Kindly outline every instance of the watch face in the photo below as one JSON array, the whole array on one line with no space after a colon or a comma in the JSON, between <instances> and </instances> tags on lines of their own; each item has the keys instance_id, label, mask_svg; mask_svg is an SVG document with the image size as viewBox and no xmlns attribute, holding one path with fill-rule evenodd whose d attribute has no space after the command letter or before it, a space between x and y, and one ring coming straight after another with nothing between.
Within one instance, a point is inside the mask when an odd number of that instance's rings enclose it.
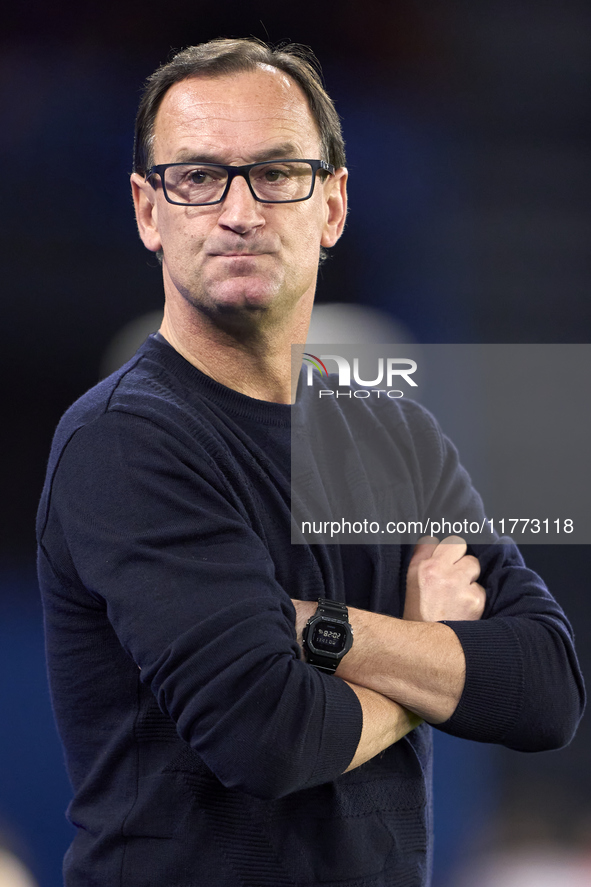
<instances>
[{"instance_id":1,"label":"watch face","mask_svg":"<svg viewBox=\"0 0 591 887\"><path fill-rule=\"evenodd\" d=\"M347 630L340 625L329 622L323 621L314 628L311 642L314 648L318 650L338 654L344 650L347 638Z\"/></svg>"}]
</instances>

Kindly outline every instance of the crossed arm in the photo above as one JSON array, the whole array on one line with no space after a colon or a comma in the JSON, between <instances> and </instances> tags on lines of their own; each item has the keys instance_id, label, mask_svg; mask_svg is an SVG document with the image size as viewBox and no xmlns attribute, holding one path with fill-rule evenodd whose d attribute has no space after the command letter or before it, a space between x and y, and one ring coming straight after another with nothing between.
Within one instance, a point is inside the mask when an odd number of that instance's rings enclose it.
<instances>
[{"instance_id":1,"label":"crossed arm","mask_svg":"<svg viewBox=\"0 0 591 887\"><path fill-rule=\"evenodd\" d=\"M477 582L481 566L476 558L466 554L466 544L456 536L439 543L436 539L423 540L416 548L408 568L406 598L403 620L349 607L349 617L354 631L354 645L337 668L337 676L346 681L356 694L363 709L363 729L358 747L348 769L354 769L406 735L424 719L435 724L444 722L453 714L464 688L465 660L461 644L453 630L438 620L478 620L482 614L486 598L484 590ZM315 602L293 601L296 611L296 630L300 644L303 626L317 608Z\"/></svg>"},{"instance_id":2,"label":"crossed arm","mask_svg":"<svg viewBox=\"0 0 591 887\"><path fill-rule=\"evenodd\" d=\"M277 798L324 782L372 757L410 731L421 716L456 735L529 751L560 747L572 736L582 710L584 692L568 622L539 579L526 568L516 548L488 547L480 556L491 619L479 621L480 610L459 613L475 591L479 564L453 545L421 546L410 564L403 620L352 610L356 639L333 679L298 661L293 606L284 591L305 586L288 575L311 568L307 551L276 538L270 551L256 528L260 497L250 495L248 483L230 492L222 468L190 432L179 437L152 420L113 409L70 436L40 510L40 573L47 610L48 652L63 722L75 745L96 715L95 699L100 697L105 730L115 723L123 705L137 705L135 665L141 667L141 683L150 690L186 745L225 785L262 798ZM107 633L118 655L96 658L91 631ZM84 645L71 651L72 618L83 628ZM314 604L296 603L300 631ZM318 593L335 589L318 575ZM80 672L80 679L74 688L71 674ZM436 622L450 619L453 630Z\"/></svg>"}]
</instances>

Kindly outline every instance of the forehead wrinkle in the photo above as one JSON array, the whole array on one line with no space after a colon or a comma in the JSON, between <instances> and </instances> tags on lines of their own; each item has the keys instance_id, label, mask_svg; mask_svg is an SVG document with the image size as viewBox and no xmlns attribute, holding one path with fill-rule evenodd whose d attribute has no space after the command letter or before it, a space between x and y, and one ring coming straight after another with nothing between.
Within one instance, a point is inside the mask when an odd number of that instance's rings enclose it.
<instances>
[{"instance_id":1,"label":"forehead wrinkle","mask_svg":"<svg viewBox=\"0 0 591 887\"><path fill-rule=\"evenodd\" d=\"M295 159L307 157L309 153L314 153L302 147L301 143L295 141L278 143L276 138L259 140L257 144L246 149L242 143L221 148L219 141L201 140L198 149L191 145L181 145L177 151L169 158L169 162L189 162L216 163L233 165L245 162L252 163L288 158Z\"/></svg>"},{"instance_id":2,"label":"forehead wrinkle","mask_svg":"<svg viewBox=\"0 0 591 887\"><path fill-rule=\"evenodd\" d=\"M291 102L282 107L269 108L268 102L259 102L260 111L250 102L248 106L242 107L234 101L228 100L225 104L226 108L220 106L220 101L188 101L175 108L160 107L156 120L170 118L173 124L178 126L214 122L246 124L270 121L282 121L285 126L300 126L304 121L315 123L306 112L307 108L298 107L298 103Z\"/></svg>"},{"instance_id":3,"label":"forehead wrinkle","mask_svg":"<svg viewBox=\"0 0 591 887\"><path fill-rule=\"evenodd\" d=\"M201 150L217 155L228 154L239 156L249 156L271 151L274 145L278 146L277 156L287 156L283 146L292 145L291 156L305 156L318 150L316 133L303 134L301 127L290 125L275 127L270 131L265 127L262 132L252 132L246 142L241 132L231 128L220 127L218 131L208 128L206 132L199 132L190 124L179 127L174 141L176 146L172 149L175 155L199 156ZM309 138L310 134L314 139L314 146Z\"/></svg>"},{"instance_id":4,"label":"forehead wrinkle","mask_svg":"<svg viewBox=\"0 0 591 887\"><path fill-rule=\"evenodd\" d=\"M178 128L183 129L191 128L200 124L219 124L232 126L244 124L249 125L266 124L270 122L279 124L282 128L300 132L302 128L296 120L291 116L284 117L278 114L269 114L266 116L248 117L246 116L240 119L230 116L220 115L209 115L205 117L198 116L179 120L175 118L175 124Z\"/></svg>"}]
</instances>

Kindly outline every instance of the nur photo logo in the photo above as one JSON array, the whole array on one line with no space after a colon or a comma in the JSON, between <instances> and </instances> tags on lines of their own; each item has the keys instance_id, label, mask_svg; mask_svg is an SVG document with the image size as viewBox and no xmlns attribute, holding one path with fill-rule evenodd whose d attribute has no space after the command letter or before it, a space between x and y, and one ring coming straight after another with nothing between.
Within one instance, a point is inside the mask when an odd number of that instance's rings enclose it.
<instances>
[{"instance_id":1,"label":"nur photo logo","mask_svg":"<svg viewBox=\"0 0 591 887\"><path fill-rule=\"evenodd\" d=\"M412 387L418 387L416 381L410 377L417 371L417 362L409 358L378 357L375 378L369 379L361 378L359 358L355 356L352 361L352 369L350 360L338 354L324 354L317 356L306 352L303 357L307 364L307 385L312 387L314 369L327 379L329 375L325 362L330 361L336 363L338 374L338 389L320 389L319 398L331 396L365 398L375 394L378 398L382 395L392 398L404 397L404 391L393 387L395 380L399 385L403 382ZM354 382L361 387L351 389L352 376ZM387 386L383 388L376 387L383 383ZM338 390L342 388L349 389L344 391Z\"/></svg>"}]
</instances>

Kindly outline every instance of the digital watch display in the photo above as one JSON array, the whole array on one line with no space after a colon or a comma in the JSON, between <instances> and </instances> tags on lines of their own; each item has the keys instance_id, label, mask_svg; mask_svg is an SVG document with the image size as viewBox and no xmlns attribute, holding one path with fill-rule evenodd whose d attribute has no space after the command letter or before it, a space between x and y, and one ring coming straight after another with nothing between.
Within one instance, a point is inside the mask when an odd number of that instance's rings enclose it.
<instances>
[{"instance_id":1,"label":"digital watch display","mask_svg":"<svg viewBox=\"0 0 591 887\"><path fill-rule=\"evenodd\" d=\"M339 662L351 648L353 641L353 634L351 626L348 620L348 609L343 603L320 598L318 602L318 607L315 613L308 621L303 631L303 645L308 663L327 673L334 674Z\"/></svg>"}]
</instances>

